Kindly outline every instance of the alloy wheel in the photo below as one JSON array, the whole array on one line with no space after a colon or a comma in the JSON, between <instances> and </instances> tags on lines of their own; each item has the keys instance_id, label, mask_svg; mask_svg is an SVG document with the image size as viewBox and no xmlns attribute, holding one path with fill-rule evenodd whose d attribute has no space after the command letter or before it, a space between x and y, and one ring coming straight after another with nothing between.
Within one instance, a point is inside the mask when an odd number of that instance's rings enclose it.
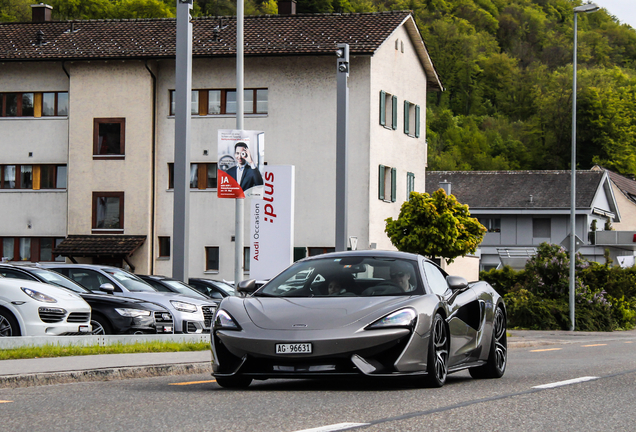
<instances>
[{"instance_id":1,"label":"alloy wheel","mask_svg":"<svg viewBox=\"0 0 636 432\"><path fill-rule=\"evenodd\" d=\"M495 360L496 367L501 371L505 370L507 359L507 350L506 319L504 314L498 307L495 318L494 323Z\"/></svg>"},{"instance_id":2,"label":"alloy wheel","mask_svg":"<svg viewBox=\"0 0 636 432\"><path fill-rule=\"evenodd\" d=\"M443 319L440 318L435 321L433 334L434 342L435 359L434 372L439 382L444 383L447 375L448 353L448 349L447 345L448 339L446 327Z\"/></svg>"},{"instance_id":3,"label":"alloy wheel","mask_svg":"<svg viewBox=\"0 0 636 432\"><path fill-rule=\"evenodd\" d=\"M13 331L11 323L7 318L1 315L0 316L0 337L8 337L13 336Z\"/></svg>"}]
</instances>

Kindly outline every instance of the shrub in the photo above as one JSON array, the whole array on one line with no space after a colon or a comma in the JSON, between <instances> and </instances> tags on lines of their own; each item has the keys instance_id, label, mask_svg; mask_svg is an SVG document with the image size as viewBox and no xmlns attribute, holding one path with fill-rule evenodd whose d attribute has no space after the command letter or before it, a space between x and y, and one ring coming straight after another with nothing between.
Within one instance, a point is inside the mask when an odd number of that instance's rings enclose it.
<instances>
[{"instance_id":1,"label":"shrub","mask_svg":"<svg viewBox=\"0 0 636 432\"><path fill-rule=\"evenodd\" d=\"M484 271L480 272L480 280L483 280L487 282L502 296L508 293L521 283L523 282L525 275L523 271L516 271L509 266L505 266L501 269L492 269L489 271Z\"/></svg>"}]
</instances>

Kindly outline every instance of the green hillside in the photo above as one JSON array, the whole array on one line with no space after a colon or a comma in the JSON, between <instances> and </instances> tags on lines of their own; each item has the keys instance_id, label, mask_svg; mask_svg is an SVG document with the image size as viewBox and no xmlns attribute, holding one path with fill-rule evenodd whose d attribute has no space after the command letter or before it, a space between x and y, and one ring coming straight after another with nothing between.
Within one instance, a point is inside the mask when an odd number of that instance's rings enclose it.
<instances>
[{"instance_id":1,"label":"green hillside","mask_svg":"<svg viewBox=\"0 0 636 432\"><path fill-rule=\"evenodd\" d=\"M569 169L571 138L573 29L573 8L582 3L578 0L298 0L298 13L359 12L409 9L413 12L446 91L430 93L427 112L428 168L434 170L557 169ZM636 174L636 31L602 10L592 14L580 14L578 21L578 50L577 143L579 168L587 168L596 163L624 174ZM176 2L160 0L53 0L54 19L137 18L174 16ZM30 21L30 0L0 0L0 21ZM235 15L235 3L227 0L195 0L193 15ZM245 14L277 13L276 1L245 0Z\"/></svg>"}]
</instances>

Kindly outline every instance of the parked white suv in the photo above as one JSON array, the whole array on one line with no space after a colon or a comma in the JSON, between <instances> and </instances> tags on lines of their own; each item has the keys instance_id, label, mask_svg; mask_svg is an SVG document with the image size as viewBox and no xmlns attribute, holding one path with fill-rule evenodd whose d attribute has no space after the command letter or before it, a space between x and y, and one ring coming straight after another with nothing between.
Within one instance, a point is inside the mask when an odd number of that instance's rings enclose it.
<instances>
[{"instance_id":1,"label":"parked white suv","mask_svg":"<svg viewBox=\"0 0 636 432\"><path fill-rule=\"evenodd\" d=\"M92 329L90 324L91 310L90 306L78 295L65 289L38 282L11 278L0 278L0 337L11 336L40 336L49 335L54 336L67 335L90 334Z\"/></svg>"}]
</instances>

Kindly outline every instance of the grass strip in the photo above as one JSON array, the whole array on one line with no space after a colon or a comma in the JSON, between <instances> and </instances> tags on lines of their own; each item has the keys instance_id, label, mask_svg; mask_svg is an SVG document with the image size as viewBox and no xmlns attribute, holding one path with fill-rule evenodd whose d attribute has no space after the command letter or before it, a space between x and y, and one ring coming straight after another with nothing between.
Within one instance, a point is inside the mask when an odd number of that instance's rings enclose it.
<instances>
[{"instance_id":1,"label":"grass strip","mask_svg":"<svg viewBox=\"0 0 636 432\"><path fill-rule=\"evenodd\" d=\"M162 352L195 351L210 350L210 345L206 342L165 342L155 341L130 344L94 345L58 345L50 344L39 346L23 347L0 350L0 360L15 359L45 358L71 356L106 354L137 353Z\"/></svg>"}]
</instances>

